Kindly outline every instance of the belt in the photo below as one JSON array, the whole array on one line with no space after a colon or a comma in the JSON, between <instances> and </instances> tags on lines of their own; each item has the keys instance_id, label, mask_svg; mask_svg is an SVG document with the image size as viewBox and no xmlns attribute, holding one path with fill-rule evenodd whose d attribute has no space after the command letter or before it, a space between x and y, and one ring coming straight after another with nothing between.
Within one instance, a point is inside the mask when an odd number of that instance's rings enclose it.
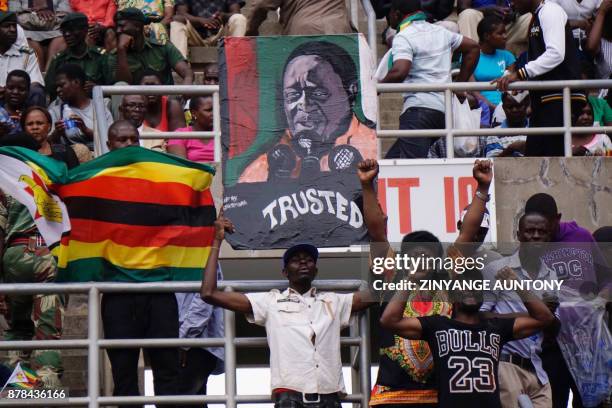
<instances>
[{"instance_id":1,"label":"belt","mask_svg":"<svg viewBox=\"0 0 612 408\"><path fill-rule=\"evenodd\" d=\"M308 393L301 393L296 391L290 390L282 390L284 391L274 393L273 398L275 402L286 401L295 401L302 402L305 404L310 404L319 403L322 401L339 401L339 394L337 393L326 394Z\"/></svg>"},{"instance_id":2,"label":"belt","mask_svg":"<svg viewBox=\"0 0 612 408\"><path fill-rule=\"evenodd\" d=\"M512 354L502 354L500 357L500 361L508 362L528 371L535 373L536 371L535 367L530 359L525 358Z\"/></svg>"},{"instance_id":3,"label":"belt","mask_svg":"<svg viewBox=\"0 0 612 408\"><path fill-rule=\"evenodd\" d=\"M29 249L34 250L42 247L46 247L46 244L43 238L40 234L24 235L20 234L16 234L9 240L6 246L9 247L24 245L24 246L28 246Z\"/></svg>"}]
</instances>

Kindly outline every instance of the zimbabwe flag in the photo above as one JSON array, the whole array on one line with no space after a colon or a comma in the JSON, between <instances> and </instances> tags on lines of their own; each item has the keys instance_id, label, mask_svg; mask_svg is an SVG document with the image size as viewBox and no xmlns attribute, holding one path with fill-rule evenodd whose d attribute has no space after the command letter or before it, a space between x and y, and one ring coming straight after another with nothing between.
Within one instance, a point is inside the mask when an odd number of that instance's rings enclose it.
<instances>
[{"instance_id":1,"label":"zimbabwe flag","mask_svg":"<svg viewBox=\"0 0 612 408\"><path fill-rule=\"evenodd\" d=\"M52 179L41 177L51 192L61 199L67 210L71 228L70 233L65 233L54 252L58 258L58 281L112 281L135 282L178 280L200 280L214 236L214 222L216 215L210 187L215 171L212 167L139 147L127 147L109 153L61 174L56 168L52 173L57 176ZM50 173L44 166L59 164L27 149L21 149L22 156L28 159L28 168Z\"/></svg>"}]
</instances>

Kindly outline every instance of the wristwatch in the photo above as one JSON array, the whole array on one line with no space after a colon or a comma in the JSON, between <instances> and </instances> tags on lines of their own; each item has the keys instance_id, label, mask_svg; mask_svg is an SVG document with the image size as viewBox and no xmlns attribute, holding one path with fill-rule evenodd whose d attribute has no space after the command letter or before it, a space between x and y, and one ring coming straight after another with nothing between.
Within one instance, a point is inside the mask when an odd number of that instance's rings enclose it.
<instances>
[{"instance_id":1,"label":"wristwatch","mask_svg":"<svg viewBox=\"0 0 612 408\"><path fill-rule=\"evenodd\" d=\"M490 201L490 194L485 194L481 192L478 190L476 190L475 196L484 201L485 203Z\"/></svg>"}]
</instances>

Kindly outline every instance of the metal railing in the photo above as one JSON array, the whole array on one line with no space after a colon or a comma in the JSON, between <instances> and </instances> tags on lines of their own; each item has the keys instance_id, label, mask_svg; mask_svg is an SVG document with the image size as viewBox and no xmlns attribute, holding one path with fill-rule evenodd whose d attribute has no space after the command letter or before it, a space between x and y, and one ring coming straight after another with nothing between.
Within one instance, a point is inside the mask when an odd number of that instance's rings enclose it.
<instances>
[{"instance_id":1,"label":"metal railing","mask_svg":"<svg viewBox=\"0 0 612 408\"><path fill-rule=\"evenodd\" d=\"M0 350L65 349L88 349L87 377L87 397L71 397L64 399L0 400L0 407L31 406L86 406L96 408L100 406L119 405L210 403L225 403L226 407L233 408L239 403L271 403L270 395L238 395L236 384L236 347L264 347L268 344L264 337L236 337L235 314L228 310L224 311L225 334L223 338L191 339L164 338L148 339L102 339L100 335L100 295L104 293L128 293L197 292L200 288L200 282L113 283L96 282L92 283L57 284L0 284L0 293L17 295L32 294L88 294L88 339L13 341L0 341ZM225 394L201 396L196 395L134 396L100 396L101 350L110 348L181 347L225 347ZM362 408L368 406L371 382L370 377L370 343L368 315L365 311L352 320L349 337L341 337L341 346L349 346L357 353L351 357L352 380L360 392L348 395L342 400L360 403ZM227 291L256 292L287 288L287 281L219 281L219 288ZM319 290L353 292L363 286L360 280L328 280L312 282Z\"/></svg>"}]
</instances>

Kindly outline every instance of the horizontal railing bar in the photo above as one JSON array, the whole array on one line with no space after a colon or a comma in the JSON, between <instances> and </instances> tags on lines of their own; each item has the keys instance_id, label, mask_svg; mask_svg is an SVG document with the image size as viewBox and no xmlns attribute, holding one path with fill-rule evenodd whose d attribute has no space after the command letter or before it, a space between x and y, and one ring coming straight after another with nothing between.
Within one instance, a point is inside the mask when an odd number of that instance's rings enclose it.
<instances>
[{"instance_id":1,"label":"horizontal railing bar","mask_svg":"<svg viewBox=\"0 0 612 408\"><path fill-rule=\"evenodd\" d=\"M214 93L219 91L219 85L113 85L111 86L102 86L102 91L104 96L115 95L126 95L130 94L151 95L184 95L188 96L205 95L212 95Z\"/></svg>"},{"instance_id":2,"label":"horizontal railing bar","mask_svg":"<svg viewBox=\"0 0 612 408\"><path fill-rule=\"evenodd\" d=\"M227 397L224 395L207 395L203 396L132 396L98 397L99 404L106 406L122 404L122 405L167 404L175 404L180 403L185 404L192 403L225 403ZM35 406L85 406L89 404L89 397L76 397L65 399L26 399L18 400L0 399L0 407ZM236 401L240 403L272 403L270 395L236 395ZM344 402L359 402L361 399L361 394L352 394L340 399Z\"/></svg>"},{"instance_id":3,"label":"horizontal railing bar","mask_svg":"<svg viewBox=\"0 0 612 408\"><path fill-rule=\"evenodd\" d=\"M546 135L553 134L557 135L562 134L566 129L562 127L543 127L539 128L490 128L468 129L452 129L453 136L489 136L498 135L502 136L515 135ZM444 136L448 133L446 129L424 129L422 130L377 130L377 137L382 138L407 137L437 137ZM612 126L604 126L600 127L571 127L570 131L577 134L598 133L603 133L612 132Z\"/></svg>"},{"instance_id":4,"label":"horizontal railing bar","mask_svg":"<svg viewBox=\"0 0 612 408\"><path fill-rule=\"evenodd\" d=\"M157 339L106 339L98 340L98 346L105 349L128 348L135 348L188 347L224 347L224 338L218 338L193 339L185 338L159 338ZM0 350L35 349L83 349L88 347L88 340L84 339L66 339L64 340L34 340L12 341L4 341L0 342ZM267 347L267 340L265 337L243 337L234 339L234 344L238 347L244 348L251 347ZM359 345L360 337L341 337L341 345Z\"/></svg>"},{"instance_id":5,"label":"horizontal railing bar","mask_svg":"<svg viewBox=\"0 0 612 408\"><path fill-rule=\"evenodd\" d=\"M38 283L0 284L0 294L34 294L67 293L71 294L88 292L91 288L96 287L102 293L113 293L136 292L140 293L199 292L201 283L197 281L187 282L175 282L161 281L163 282L130 283L108 282L66 283ZM286 289L288 285L287 280L265 280L231 281L218 281L218 288L222 290L229 287L238 292L253 291L268 291L272 289ZM331 291L350 291L359 289L363 281L357 280L316 280L312 283L318 290Z\"/></svg>"},{"instance_id":6,"label":"horizontal railing bar","mask_svg":"<svg viewBox=\"0 0 612 408\"><path fill-rule=\"evenodd\" d=\"M88 347L88 340L74 339L68 339L64 340L33 340L11 341L0 341L0 350L39 349L83 349Z\"/></svg>"},{"instance_id":7,"label":"horizontal railing bar","mask_svg":"<svg viewBox=\"0 0 612 408\"><path fill-rule=\"evenodd\" d=\"M377 84L377 91L386 93L411 92L442 92L449 88L452 91L466 91L493 90L497 89L495 85L488 82L453 82L451 83L441 83L437 84L431 83L411 83ZM541 90L560 89L567 87L574 89L584 89L607 88L612 87L612 80L570 80L568 81L526 81L512 83L509 87L512 90Z\"/></svg>"},{"instance_id":8,"label":"horizontal railing bar","mask_svg":"<svg viewBox=\"0 0 612 408\"><path fill-rule=\"evenodd\" d=\"M204 131L182 132L143 132L139 134L141 139L159 139L163 138L172 139L212 139L216 136L216 132L212 131Z\"/></svg>"},{"instance_id":9,"label":"horizontal railing bar","mask_svg":"<svg viewBox=\"0 0 612 408\"><path fill-rule=\"evenodd\" d=\"M212 94L219 91L219 85L115 85L111 86L101 86L104 96L113 95L137 94L146 95L184 95L189 96L207 94ZM455 91L493 90L497 89L495 85L488 82L454 82L437 84L429 83L417 84L413 83L377 84L377 91L386 93L407 92L441 92L447 89ZM523 81L510 84L509 89L514 90L539 90L560 89L567 87L574 89L591 89L612 87L612 80L570 80L566 81Z\"/></svg>"},{"instance_id":10,"label":"horizontal railing bar","mask_svg":"<svg viewBox=\"0 0 612 408\"><path fill-rule=\"evenodd\" d=\"M73 397L75 398L59 399L5 399L7 398L0 399L0 407L7 407L30 406L41 406L45 407L50 406L85 406L89 404L89 397Z\"/></svg>"}]
</instances>

